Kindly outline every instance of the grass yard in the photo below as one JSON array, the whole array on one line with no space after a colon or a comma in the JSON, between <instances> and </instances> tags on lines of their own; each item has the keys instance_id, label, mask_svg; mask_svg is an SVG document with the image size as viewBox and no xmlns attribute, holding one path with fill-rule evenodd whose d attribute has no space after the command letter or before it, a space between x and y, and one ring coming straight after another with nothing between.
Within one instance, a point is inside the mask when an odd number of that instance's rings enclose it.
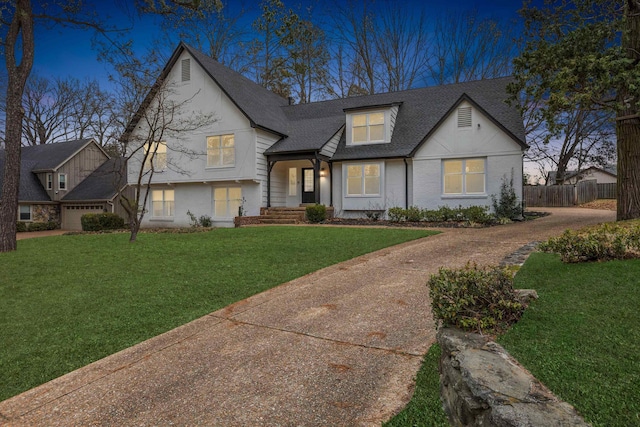
<instances>
[{"instance_id":1,"label":"grass yard","mask_svg":"<svg viewBox=\"0 0 640 427\"><path fill-rule=\"evenodd\" d=\"M245 298L316 270L379 249L432 234L425 230L316 227L262 227L258 228L216 229L209 232L186 234L140 234L136 244L128 244L128 234L64 236L18 241L18 251L0 255L0 401L111 354Z\"/></svg>"},{"instance_id":2,"label":"grass yard","mask_svg":"<svg viewBox=\"0 0 640 427\"><path fill-rule=\"evenodd\" d=\"M498 340L512 355L558 396L571 404L594 426L640 426L640 285L640 260L613 261L598 263L563 264L557 255L533 253L515 277L515 287L536 289L540 298L529 307L520 321ZM438 364L440 348L435 344L426 356L422 367L416 378L416 391L412 400L404 410L384 426L390 427L411 426L448 426L447 420L440 404Z\"/></svg>"}]
</instances>

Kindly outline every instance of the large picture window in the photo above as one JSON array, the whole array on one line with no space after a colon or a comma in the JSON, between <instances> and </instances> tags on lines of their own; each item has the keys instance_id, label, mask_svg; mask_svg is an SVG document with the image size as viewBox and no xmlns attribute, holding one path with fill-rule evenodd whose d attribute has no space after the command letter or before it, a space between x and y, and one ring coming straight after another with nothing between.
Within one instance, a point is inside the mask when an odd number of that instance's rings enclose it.
<instances>
[{"instance_id":1,"label":"large picture window","mask_svg":"<svg viewBox=\"0 0 640 427\"><path fill-rule=\"evenodd\" d=\"M229 135L225 135L211 136L207 137L207 167L230 167L235 165L235 149L234 134Z\"/></svg>"},{"instance_id":2,"label":"large picture window","mask_svg":"<svg viewBox=\"0 0 640 427\"><path fill-rule=\"evenodd\" d=\"M166 189L162 190L152 190L152 216L155 218L170 218L174 216L175 209L175 205L174 190L170 189Z\"/></svg>"},{"instance_id":3,"label":"large picture window","mask_svg":"<svg viewBox=\"0 0 640 427\"><path fill-rule=\"evenodd\" d=\"M347 166L347 188L346 190L347 196L375 196L381 194L381 167L380 163L368 163L364 164L353 164Z\"/></svg>"},{"instance_id":4,"label":"large picture window","mask_svg":"<svg viewBox=\"0 0 640 427\"><path fill-rule=\"evenodd\" d=\"M156 142L151 144L145 145L145 170L152 170L155 172L161 172L165 170L167 165L167 149L166 142Z\"/></svg>"},{"instance_id":5,"label":"large picture window","mask_svg":"<svg viewBox=\"0 0 640 427\"><path fill-rule=\"evenodd\" d=\"M242 194L241 187L218 187L214 189L214 216L218 218L232 218L239 215L239 211L242 201Z\"/></svg>"},{"instance_id":6,"label":"large picture window","mask_svg":"<svg viewBox=\"0 0 640 427\"><path fill-rule=\"evenodd\" d=\"M485 159L463 159L447 160L443 161L443 194L450 195L481 194L485 194Z\"/></svg>"},{"instance_id":7,"label":"large picture window","mask_svg":"<svg viewBox=\"0 0 640 427\"><path fill-rule=\"evenodd\" d=\"M352 128L351 143L354 144L361 144L381 142L385 141L385 112L369 112L371 113L352 114L351 119Z\"/></svg>"}]
</instances>

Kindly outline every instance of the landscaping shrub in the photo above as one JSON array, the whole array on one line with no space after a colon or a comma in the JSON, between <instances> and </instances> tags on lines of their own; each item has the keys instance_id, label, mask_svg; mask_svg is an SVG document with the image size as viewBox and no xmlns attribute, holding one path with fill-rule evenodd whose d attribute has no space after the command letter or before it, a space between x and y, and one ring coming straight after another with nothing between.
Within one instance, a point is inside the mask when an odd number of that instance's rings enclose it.
<instances>
[{"instance_id":1,"label":"landscaping shrub","mask_svg":"<svg viewBox=\"0 0 640 427\"><path fill-rule=\"evenodd\" d=\"M494 218L489 212L489 208L486 206L472 206L461 210L465 219L466 220L473 223L484 224L489 224L493 222Z\"/></svg>"},{"instance_id":2,"label":"landscaping shrub","mask_svg":"<svg viewBox=\"0 0 640 427\"><path fill-rule=\"evenodd\" d=\"M202 227L208 228L212 227L212 219L210 216L206 215L203 215L199 217L199 222Z\"/></svg>"},{"instance_id":3,"label":"landscaping shrub","mask_svg":"<svg viewBox=\"0 0 640 427\"><path fill-rule=\"evenodd\" d=\"M516 298L513 288L513 276L506 268L494 267L480 268L476 265L467 264L463 269L454 269L440 268L438 273L431 276L428 282L432 304L432 312L436 323L441 323L446 326L453 326L469 331L495 335L505 330L521 317L524 307Z\"/></svg>"},{"instance_id":4,"label":"landscaping shrub","mask_svg":"<svg viewBox=\"0 0 640 427\"><path fill-rule=\"evenodd\" d=\"M559 237L551 238L547 241L540 244L539 249L545 252L554 252L559 254L563 262L570 263L592 261L598 261L636 257L640 254L640 224L632 227L625 227L615 224L604 224L599 226L580 231L567 230Z\"/></svg>"},{"instance_id":5,"label":"landscaping shrub","mask_svg":"<svg viewBox=\"0 0 640 427\"><path fill-rule=\"evenodd\" d=\"M406 220L405 209L404 209L400 207L393 207L388 209L388 217L390 221L395 222L401 222Z\"/></svg>"},{"instance_id":6,"label":"landscaping shrub","mask_svg":"<svg viewBox=\"0 0 640 427\"><path fill-rule=\"evenodd\" d=\"M16 231L19 232L26 232L27 230L27 223L26 223L22 221L18 221L16 225Z\"/></svg>"},{"instance_id":7,"label":"landscaping shrub","mask_svg":"<svg viewBox=\"0 0 640 427\"><path fill-rule=\"evenodd\" d=\"M306 216L308 221L312 223L320 223L326 219L326 209L325 205L317 204L311 205L306 207Z\"/></svg>"},{"instance_id":8,"label":"landscaping shrub","mask_svg":"<svg viewBox=\"0 0 640 427\"><path fill-rule=\"evenodd\" d=\"M492 194L492 205L494 214L498 220L505 218L509 220L515 220L522 217L522 207L518 201L513 184L513 169L512 171L510 181L507 181L507 177L503 175L499 198Z\"/></svg>"},{"instance_id":9,"label":"landscaping shrub","mask_svg":"<svg viewBox=\"0 0 640 427\"><path fill-rule=\"evenodd\" d=\"M81 216L82 231L93 231L112 230L124 228L124 219L113 213L89 213Z\"/></svg>"},{"instance_id":10,"label":"landscaping shrub","mask_svg":"<svg viewBox=\"0 0 640 427\"><path fill-rule=\"evenodd\" d=\"M417 222L421 221L423 215L422 214L422 210L416 206L412 206L405 210L405 214L404 215L406 219L406 221L413 222Z\"/></svg>"},{"instance_id":11,"label":"landscaping shrub","mask_svg":"<svg viewBox=\"0 0 640 427\"><path fill-rule=\"evenodd\" d=\"M50 222L33 222L26 224L26 230L24 231L31 231L29 232L40 231L53 230L59 227L57 223L53 221L48 221Z\"/></svg>"}]
</instances>

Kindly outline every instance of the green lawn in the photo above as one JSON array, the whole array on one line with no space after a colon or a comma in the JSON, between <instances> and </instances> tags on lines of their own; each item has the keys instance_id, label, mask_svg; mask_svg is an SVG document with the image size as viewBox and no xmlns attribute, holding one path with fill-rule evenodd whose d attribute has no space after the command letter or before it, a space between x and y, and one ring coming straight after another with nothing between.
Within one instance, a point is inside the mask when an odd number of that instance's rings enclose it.
<instances>
[{"instance_id":1,"label":"green lawn","mask_svg":"<svg viewBox=\"0 0 640 427\"><path fill-rule=\"evenodd\" d=\"M536 289L540 297L526 311L522 319L498 340L510 353L558 396L571 404L594 426L640 426L640 306L640 260L613 261L600 263L562 264L557 255L534 253L516 275L514 287ZM385 426L444 426L449 425L440 404L438 364L440 349L436 344L430 350L418 375L415 395L407 407Z\"/></svg>"},{"instance_id":2,"label":"green lawn","mask_svg":"<svg viewBox=\"0 0 640 427\"><path fill-rule=\"evenodd\" d=\"M18 251L0 255L0 401L113 353L178 326L237 301L326 266L392 245L433 234L425 230L315 227L263 227L259 228L217 229L209 232L186 234L140 234L136 244L128 244L128 234L64 236L18 241Z\"/></svg>"}]
</instances>

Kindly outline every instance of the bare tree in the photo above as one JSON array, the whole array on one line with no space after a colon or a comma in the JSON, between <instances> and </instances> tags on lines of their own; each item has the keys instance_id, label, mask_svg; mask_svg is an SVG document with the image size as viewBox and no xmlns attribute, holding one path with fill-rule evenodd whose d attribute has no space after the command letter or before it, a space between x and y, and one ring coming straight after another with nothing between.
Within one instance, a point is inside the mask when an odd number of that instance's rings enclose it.
<instances>
[{"instance_id":1,"label":"bare tree","mask_svg":"<svg viewBox=\"0 0 640 427\"><path fill-rule=\"evenodd\" d=\"M517 54L517 41L513 30L514 26L507 23L492 19L481 17L476 9L472 11L450 11L437 20L431 45L432 60L430 65L431 77L438 84L452 83L505 76L511 73L511 61Z\"/></svg>"},{"instance_id":2,"label":"bare tree","mask_svg":"<svg viewBox=\"0 0 640 427\"><path fill-rule=\"evenodd\" d=\"M120 202L127 214L130 228L130 242L135 242L148 207L151 183L156 172L168 169L181 174L188 175L189 171L183 168L184 158L193 159L206 155L206 153L195 150L180 142L182 135L210 124L214 121L212 117L189 109L188 105L198 93L187 99L181 100L176 97L176 92L161 78L151 89L153 98L144 102L141 109L139 109L135 128L128 128L123 137L123 156L127 164L129 177L135 177L135 183L131 186L133 190L120 192Z\"/></svg>"}]
</instances>

